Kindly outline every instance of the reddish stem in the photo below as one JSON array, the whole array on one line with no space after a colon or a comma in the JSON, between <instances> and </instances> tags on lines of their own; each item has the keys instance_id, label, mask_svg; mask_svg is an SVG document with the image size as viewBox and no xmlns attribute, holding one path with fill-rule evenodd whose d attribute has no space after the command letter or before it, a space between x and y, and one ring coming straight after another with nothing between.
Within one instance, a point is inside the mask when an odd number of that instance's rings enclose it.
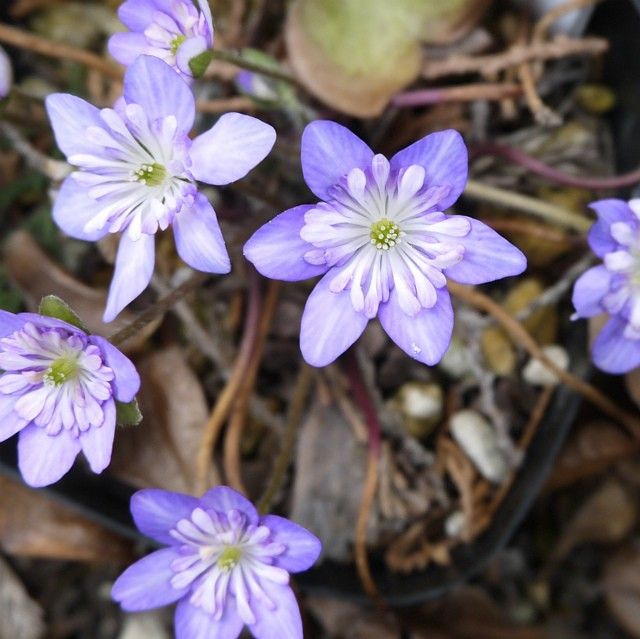
<instances>
[{"instance_id":1,"label":"reddish stem","mask_svg":"<svg viewBox=\"0 0 640 639\"><path fill-rule=\"evenodd\" d=\"M471 150L472 159L480 156L489 155L503 158L526 168L530 171L548 180L564 186L582 188L594 191L617 189L632 186L640 182L640 169L620 175L603 178L573 175L556 169L516 148L496 143L481 143L473 146Z\"/></svg>"},{"instance_id":2,"label":"reddish stem","mask_svg":"<svg viewBox=\"0 0 640 639\"><path fill-rule=\"evenodd\" d=\"M369 393L363 378L363 375L355 352L352 348L346 355L346 370L355 400L363 414L367 425L369 438L369 453L377 457L379 456L381 447L381 427L376 408Z\"/></svg>"}]
</instances>

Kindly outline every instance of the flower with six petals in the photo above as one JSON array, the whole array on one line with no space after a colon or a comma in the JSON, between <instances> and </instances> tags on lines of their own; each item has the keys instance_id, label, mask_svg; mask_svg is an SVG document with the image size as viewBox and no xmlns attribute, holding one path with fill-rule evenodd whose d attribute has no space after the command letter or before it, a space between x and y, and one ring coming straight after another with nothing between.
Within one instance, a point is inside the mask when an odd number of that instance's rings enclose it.
<instances>
[{"instance_id":1,"label":"flower with six petals","mask_svg":"<svg viewBox=\"0 0 640 639\"><path fill-rule=\"evenodd\" d=\"M215 185L226 185L243 177L267 156L275 141L275 132L272 127L252 117L237 113L226 113L212 127L192 140L189 136L195 117L195 101L189 86L161 59L142 55L127 70L124 82L124 98L115 109L99 109L79 98L66 94L48 95L46 105L58 145L77 169L64 182L54 203L53 218L63 231L74 238L95 241L110 233L122 233L104 319L109 322L148 285L153 272L155 253L154 234L172 226L178 255L195 270L220 274L230 272L230 262L215 212L206 197L197 189L196 180Z\"/></svg>"},{"instance_id":2,"label":"flower with six petals","mask_svg":"<svg viewBox=\"0 0 640 639\"><path fill-rule=\"evenodd\" d=\"M131 402L140 387L140 379L131 361L103 337L87 334L75 326L54 318L28 313L13 314L0 309L0 368L3 372L0 378L0 442L19 432L18 451L19 467L26 482L33 486L45 486L57 481L70 469L80 450L84 453L93 472L100 473L110 462L116 423L116 401Z\"/></svg>"},{"instance_id":3,"label":"flower with six petals","mask_svg":"<svg viewBox=\"0 0 640 639\"><path fill-rule=\"evenodd\" d=\"M142 611L178 602L175 619L176 639L236 639L245 625L257 639L302 639L302 625L298 605L289 584L289 574L303 571L314 565L322 547L318 539L304 528L284 518L272 515L260 516L249 501L230 488L219 486L209 491L201 498L155 489L141 490L131 498L131 511L136 524L141 532L167 547L154 552L132 565L118 578L113 587L112 596L127 611Z\"/></svg>"},{"instance_id":4,"label":"flower with six petals","mask_svg":"<svg viewBox=\"0 0 640 639\"><path fill-rule=\"evenodd\" d=\"M212 14L207 0L126 0L118 9L118 16L129 31L112 35L108 44L111 55L118 61L127 66L131 64L141 55L150 55L161 59L174 68L188 81L193 77L189 63L199 55L212 48L214 35Z\"/></svg>"},{"instance_id":5,"label":"flower with six petals","mask_svg":"<svg viewBox=\"0 0 640 639\"><path fill-rule=\"evenodd\" d=\"M525 255L485 224L465 216L443 214L461 195L467 179L467 151L460 134L452 130L433 133L395 154L390 160L375 154L365 143L343 126L329 121L316 121L307 126L302 139L302 168L307 185L321 201L317 204L298 206L279 215L256 232L245 245L244 254L266 277L294 282L323 274L310 296L303 312L300 343L305 361L316 366L326 366L353 344L364 330L369 320L377 316L391 339L410 356L430 366L438 362L448 348L453 328L453 310L446 286L447 278L465 284L479 284L522 273L526 266Z\"/></svg>"},{"instance_id":6,"label":"flower with six petals","mask_svg":"<svg viewBox=\"0 0 640 639\"><path fill-rule=\"evenodd\" d=\"M576 309L576 317L586 318L605 313L609 315L609 319L593 343L592 350L593 361L601 369L610 373L624 373L640 366L640 198L627 202L617 199L607 199L594 202L590 205L599 218L589 231L588 239L590 248L604 262L587 270L575 283L573 294L573 303Z\"/></svg>"}]
</instances>

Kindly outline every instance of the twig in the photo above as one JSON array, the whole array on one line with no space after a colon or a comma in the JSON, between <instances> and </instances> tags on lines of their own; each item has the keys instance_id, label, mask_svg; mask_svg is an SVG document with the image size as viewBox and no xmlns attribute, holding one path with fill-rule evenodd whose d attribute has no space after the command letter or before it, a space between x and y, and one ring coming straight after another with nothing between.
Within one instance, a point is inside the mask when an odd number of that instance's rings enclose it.
<instances>
[{"instance_id":1,"label":"twig","mask_svg":"<svg viewBox=\"0 0 640 639\"><path fill-rule=\"evenodd\" d=\"M231 409L237 392L250 365L251 357L257 337L261 305L261 297L259 283L259 278L255 270L251 268L249 280L248 305L243 334L239 350L230 376L218 398L212 411L203 433L196 461L196 483L197 493L201 494L207 490L207 478L214 448L223 425Z\"/></svg>"},{"instance_id":2,"label":"twig","mask_svg":"<svg viewBox=\"0 0 640 639\"><path fill-rule=\"evenodd\" d=\"M538 359L543 365L557 376L563 384L571 388L612 418L623 425L636 437L640 437L640 419L636 416L621 409L611 400L593 386L559 367L547 357L540 347L522 324L510 315L507 311L485 294L471 288L449 281L448 286L451 293L472 306L488 313L497 320L516 342L526 350L532 358Z\"/></svg>"},{"instance_id":3,"label":"twig","mask_svg":"<svg viewBox=\"0 0 640 639\"><path fill-rule=\"evenodd\" d=\"M218 348L215 341L202 326L188 305L184 300L179 300L172 309L186 327L186 336L202 354L206 356L213 364L219 368L224 369L228 364ZM162 296L168 295L171 289L167 282L156 273L152 278L152 287Z\"/></svg>"},{"instance_id":4,"label":"twig","mask_svg":"<svg viewBox=\"0 0 640 639\"><path fill-rule=\"evenodd\" d=\"M630 172L616 176L606 177L595 177L574 175L558 170L517 148L490 142L472 146L472 157L487 155L496 156L513 162L524 167L529 171L560 185L587 189L592 191L611 190L632 186L640 183L640 168Z\"/></svg>"},{"instance_id":5,"label":"twig","mask_svg":"<svg viewBox=\"0 0 640 639\"><path fill-rule=\"evenodd\" d=\"M129 324L110 336L109 340L115 345L121 344L137 333L149 323L170 309L186 295L199 286L209 277L208 273L196 272L182 284L144 311L133 321Z\"/></svg>"},{"instance_id":6,"label":"twig","mask_svg":"<svg viewBox=\"0 0 640 639\"><path fill-rule=\"evenodd\" d=\"M425 64L422 74L424 78L431 80L453 75L465 75L475 73L490 77L511 67L516 67L525 62L558 59L578 55L600 55L608 50L608 43L605 39L594 37L575 39L562 35L557 35L552 41L515 46L503 53L478 56L454 55L440 61L432 60Z\"/></svg>"},{"instance_id":7,"label":"twig","mask_svg":"<svg viewBox=\"0 0 640 639\"><path fill-rule=\"evenodd\" d=\"M551 25L560 18L566 14L595 5L603 0L570 0L555 7L545 14L534 26L533 35L533 40L543 40L546 36Z\"/></svg>"},{"instance_id":8,"label":"twig","mask_svg":"<svg viewBox=\"0 0 640 639\"><path fill-rule=\"evenodd\" d=\"M223 460L226 479L229 485L240 492L246 494L246 490L242 481L240 465L241 455L240 451L242 435L245 427L247 410L249 405L249 399L253 391L267 336L271 327L281 287L280 282L270 279L264 303L256 337L251 353L249 362L242 380L237 390L231 412L224 442L224 453Z\"/></svg>"},{"instance_id":9,"label":"twig","mask_svg":"<svg viewBox=\"0 0 640 639\"><path fill-rule=\"evenodd\" d=\"M524 321L540 308L553 305L570 289L574 282L595 260L594 256L589 253L575 263L552 285L546 289L534 300L529 305L518 312L514 317L520 322Z\"/></svg>"},{"instance_id":10,"label":"twig","mask_svg":"<svg viewBox=\"0 0 640 639\"><path fill-rule=\"evenodd\" d=\"M14 148L26 161L29 166L54 181L60 181L72 171L72 167L65 162L53 159L38 150L22 135L18 128L6 121L0 122L0 131L12 144Z\"/></svg>"},{"instance_id":11,"label":"twig","mask_svg":"<svg viewBox=\"0 0 640 639\"><path fill-rule=\"evenodd\" d=\"M81 49L13 27L0 23L0 41L27 50L49 57L76 62L97 70L106 76L116 80L121 80L123 76L123 70L97 54Z\"/></svg>"},{"instance_id":12,"label":"twig","mask_svg":"<svg viewBox=\"0 0 640 639\"><path fill-rule=\"evenodd\" d=\"M578 246L584 245L584 236L572 234L558 228L544 225L532 220L520 218L508 218L504 217L496 218L484 218L483 221L495 230L506 233L523 234L533 238L569 246L573 245Z\"/></svg>"},{"instance_id":13,"label":"twig","mask_svg":"<svg viewBox=\"0 0 640 639\"><path fill-rule=\"evenodd\" d=\"M215 114L230 111L248 112L251 113L256 111L256 104L250 98L241 96L234 96L234 97L214 99L210 100L198 100L196 106L197 110L202 113Z\"/></svg>"},{"instance_id":14,"label":"twig","mask_svg":"<svg viewBox=\"0 0 640 639\"><path fill-rule=\"evenodd\" d=\"M524 62L518 66L518 76L522 84L527 105L537 123L546 127L555 127L561 125L562 121L560 116L543 102L536 88L534 75L531 66L529 62Z\"/></svg>"},{"instance_id":15,"label":"twig","mask_svg":"<svg viewBox=\"0 0 640 639\"><path fill-rule=\"evenodd\" d=\"M258 507L259 512L263 514L269 512L273 503L281 488L284 481L286 472L290 464L302 415L313 377L313 370L306 364L302 364L295 385L287 416L286 426L280 451L276 459L266 488L259 502Z\"/></svg>"},{"instance_id":16,"label":"twig","mask_svg":"<svg viewBox=\"0 0 640 639\"><path fill-rule=\"evenodd\" d=\"M501 100L508 97L516 97L522 94L522 89L519 85L512 83L485 83L481 84L472 84L449 87L442 87L416 90L399 94L393 97L392 106L403 108L450 102L466 102L480 100Z\"/></svg>"},{"instance_id":17,"label":"twig","mask_svg":"<svg viewBox=\"0 0 640 639\"><path fill-rule=\"evenodd\" d=\"M371 574L367 554L367 529L370 515L377 487L378 477L378 471L381 449L381 428L376 409L372 401L364 382L361 369L355 352L352 348L347 355L347 371L353 394L355 399L363 413L368 427L368 446L367 469L356 526L355 539L355 560L358 573L365 592L381 607L385 605Z\"/></svg>"},{"instance_id":18,"label":"twig","mask_svg":"<svg viewBox=\"0 0 640 639\"><path fill-rule=\"evenodd\" d=\"M468 180L464 194L470 198L491 203L495 205L520 211L580 232L586 232L592 224L590 220L565 208L534 198L481 183L475 180Z\"/></svg>"}]
</instances>

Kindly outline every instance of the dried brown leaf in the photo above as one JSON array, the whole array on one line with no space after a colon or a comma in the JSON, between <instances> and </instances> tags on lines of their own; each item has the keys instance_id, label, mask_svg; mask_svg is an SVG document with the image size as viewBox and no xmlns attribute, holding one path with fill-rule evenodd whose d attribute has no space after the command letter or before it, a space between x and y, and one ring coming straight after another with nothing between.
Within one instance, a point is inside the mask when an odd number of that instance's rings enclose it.
<instances>
[{"instance_id":1,"label":"dried brown leaf","mask_svg":"<svg viewBox=\"0 0 640 639\"><path fill-rule=\"evenodd\" d=\"M338 560L348 560L354 539L354 530L364 482L366 458L366 448L355 440L352 430L342 414L333 406L322 406L316 403L310 410L300 430L296 458L296 470L293 489L292 519L314 532L323 542L323 551L326 557Z\"/></svg>"},{"instance_id":2,"label":"dried brown leaf","mask_svg":"<svg viewBox=\"0 0 640 639\"><path fill-rule=\"evenodd\" d=\"M22 293L30 310L36 310L43 296L56 295L65 301L80 317L92 333L107 336L126 326L135 318L135 314L125 310L112 323L106 324L101 320L106 304L106 291L90 287L75 279L50 259L38 245L31 235L24 231L16 231L7 238L4 247L5 264L10 278ZM160 319L149 324L137 334L122 344L121 349L131 351L140 346L157 327Z\"/></svg>"},{"instance_id":3,"label":"dried brown leaf","mask_svg":"<svg viewBox=\"0 0 640 639\"><path fill-rule=\"evenodd\" d=\"M628 437L621 429L611 422L601 420L587 423L580 428L565 447L555 465L554 470L547 484L548 489L554 490L575 482L585 477L591 476L602 472L614 462L632 453L637 448L637 444Z\"/></svg>"},{"instance_id":4,"label":"dried brown leaf","mask_svg":"<svg viewBox=\"0 0 640 639\"><path fill-rule=\"evenodd\" d=\"M633 637L640 638L640 546L636 543L620 550L607 561L604 571L603 582L603 588L607 604L611 612L619 624Z\"/></svg>"},{"instance_id":5,"label":"dried brown leaf","mask_svg":"<svg viewBox=\"0 0 640 639\"><path fill-rule=\"evenodd\" d=\"M142 378L141 391L138 398L144 421L138 426L122 429L117 437L111 469L114 474L141 487L152 486L183 492L193 492L195 484L195 462L204 425L208 417L207 403L199 380L189 366L180 348L175 346L151 354L138 363L138 370Z\"/></svg>"},{"instance_id":6,"label":"dried brown leaf","mask_svg":"<svg viewBox=\"0 0 640 639\"><path fill-rule=\"evenodd\" d=\"M43 612L39 605L31 599L24 586L8 565L0 557L0 620L0 639L39 639L45 635L45 625L43 619Z\"/></svg>"},{"instance_id":7,"label":"dried brown leaf","mask_svg":"<svg viewBox=\"0 0 640 639\"><path fill-rule=\"evenodd\" d=\"M410 623L417 627L412 639L430 639L434 637L445 639L523 639L547 639L547 632L537 627L523 627L510 620L503 609L485 592L477 587L464 586L435 603L426 605L412 617Z\"/></svg>"},{"instance_id":8,"label":"dried brown leaf","mask_svg":"<svg viewBox=\"0 0 640 639\"><path fill-rule=\"evenodd\" d=\"M637 517L637 498L619 481L615 479L608 479L583 503L565 528L553 554L552 561L556 562L560 561L570 553L576 546L586 543L617 543L626 538L633 528Z\"/></svg>"},{"instance_id":9,"label":"dried brown leaf","mask_svg":"<svg viewBox=\"0 0 640 639\"><path fill-rule=\"evenodd\" d=\"M471 29L487 4L488 0L397 0L391 3L386 0L298 0L290 6L285 32L290 60L304 86L326 103L343 112L362 117L370 117L380 114L392 95L416 79L422 66L423 55L422 43L442 44L453 41Z\"/></svg>"},{"instance_id":10,"label":"dried brown leaf","mask_svg":"<svg viewBox=\"0 0 640 639\"><path fill-rule=\"evenodd\" d=\"M305 601L305 607L319 622L327 635L335 639L398 639L402 636L399 625L392 615L373 612L370 608L340 599L327 596L310 596Z\"/></svg>"},{"instance_id":11,"label":"dried brown leaf","mask_svg":"<svg viewBox=\"0 0 640 639\"><path fill-rule=\"evenodd\" d=\"M37 492L4 477L0 477L0 547L9 554L22 556L106 563L125 563L131 560L130 546L123 538L86 519L68 507L47 497L45 493Z\"/></svg>"}]
</instances>

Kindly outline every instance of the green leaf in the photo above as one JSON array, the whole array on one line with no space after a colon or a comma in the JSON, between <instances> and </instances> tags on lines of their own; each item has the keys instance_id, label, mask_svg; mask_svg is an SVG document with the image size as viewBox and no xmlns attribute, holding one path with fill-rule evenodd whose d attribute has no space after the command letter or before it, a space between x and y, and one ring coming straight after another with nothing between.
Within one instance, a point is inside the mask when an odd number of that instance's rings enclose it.
<instances>
[{"instance_id":1,"label":"green leaf","mask_svg":"<svg viewBox=\"0 0 640 639\"><path fill-rule=\"evenodd\" d=\"M385 107L392 96L417 78L423 63L422 43L445 43L465 32L489 0L297 0L291 3L286 28L286 37L290 60L301 82L324 102L347 113L364 117L377 116Z\"/></svg>"},{"instance_id":2,"label":"green leaf","mask_svg":"<svg viewBox=\"0 0 640 639\"><path fill-rule=\"evenodd\" d=\"M135 399L127 403L116 401L116 423L121 426L136 426L141 422L143 417L136 399Z\"/></svg>"},{"instance_id":3,"label":"green leaf","mask_svg":"<svg viewBox=\"0 0 640 639\"><path fill-rule=\"evenodd\" d=\"M38 311L40 315L51 317L61 320L78 328L88 334L88 329L76 313L72 310L70 306L60 298L54 295L49 295L41 299Z\"/></svg>"},{"instance_id":4,"label":"green leaf","mask_svg":"<svg viewBox=\"0 0 640 639\"><path fill-rule=\"evenodd\" d=\"M202 53L192 58L189 62L189 66L194 77L195 78L199 78L203 76L210 63L214 56L212 50L207 50Z\"/></svg>"}]
</instances>

